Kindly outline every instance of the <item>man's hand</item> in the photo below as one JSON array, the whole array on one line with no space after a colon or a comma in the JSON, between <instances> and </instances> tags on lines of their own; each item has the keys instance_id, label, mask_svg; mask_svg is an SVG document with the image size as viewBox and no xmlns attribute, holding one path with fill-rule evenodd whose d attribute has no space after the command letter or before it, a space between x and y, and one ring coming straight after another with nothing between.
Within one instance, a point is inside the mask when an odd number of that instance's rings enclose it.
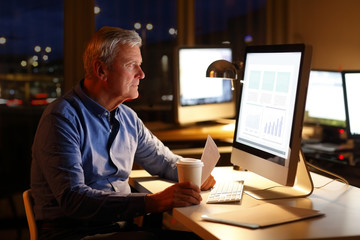
<instances>
[{"instance_id":1,"label":"man's hand","mask_svg":"<svg viewBox=\"0 0 360 240\"><path fill-rule=\"evenodd\" d=\"M205 181L202 185L201 187L202 188L200 189L205 191L210 189L215 185L216 181L212 175L210 175Z\"/></svg>"},{"instance_id":2,"label":"man's hand","mask_svg":"<svg viewBox=\"0 0 360 240\"><path fill-rule=\"evenodd\" d=\"M182 183L178 183L173 185L158 193L146 195L145 202L145 209L147 213L154 212L163 212L171 209L177 207L183 207L200 204L202 200L199 187L189 182L184 182Z\"/></svg>"}]
</instances>

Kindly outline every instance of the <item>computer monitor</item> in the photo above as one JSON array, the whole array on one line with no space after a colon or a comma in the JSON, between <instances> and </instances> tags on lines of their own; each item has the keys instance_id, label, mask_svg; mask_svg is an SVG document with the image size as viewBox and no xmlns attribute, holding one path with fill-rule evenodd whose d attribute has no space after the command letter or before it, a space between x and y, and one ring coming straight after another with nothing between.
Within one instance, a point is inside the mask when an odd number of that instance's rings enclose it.
<instances>
[{"instance_id":1,"label":"computer monitor","mask_svg":"<svg viewBox=\"0 0 360 240\"><path fill-rule=\"evenodd\" d=\"M313 69L310 73L309 83L306 101L304 124L313 124L325 126L329 126L343 128L346 126L346 122L345 114L343 90L342 81L342 73L338 71L322 70L317 70Z\"/></svg>"},{"instance_id":2,"label":"computer monitor","mask_svg":"<svg viewBox=\"0 0 360 240\"><path fill-rule=\"evenodd\" d=\"M321 134L314 135L313 138L322 142L327 142L340 143L345 140L344 135L346 123L342 81L342 74L338 71L312 69L310 74L307 98L305 110L304 122L304 126L312 126L319 127L320 131L314 131Z\"/></svg>"},{"instance_id":3,"label":"computer monitor","mask_svg":"<svg viewBox=\"0 0 360 240\"><path fill-rule=\"evenodd\" d=\"M347 134L349 138L360 140L360 111L358 106L360 102L360 70L358 71L342 71L342 77L344 94L345 110L347 128Z\"/></svg>"},{"instance_id":4,"label":"computer monitor","mask_svg":"<svg viewBox=\"0 0 360 240\"><path fill-rule=\"evenodd\" d=\"M265 199L284 198L306 196L312 192L313 185L302 156L300 147L307 89L311 62L311 47L303 44L288 44L282 45L250 46L246 48L244 66L243 84L239 99L239 108L237 113L231 160L232 164L255 173L279 185L268 189L253 189L245 192L256 198Z\"/></svg>"},{"instance_id":5,"label":"computer monitor","mask_svg":"<svg viewBox=\"0 0 360 240\"><path fill-rule=\"evenodd\" d=\"M232 61L232 50L230 47L218 46L198 46L194 47L180 47L176 49L175 60L176 58L176 72L174 88L174 102L175 122L180 125L187 125L202 122L215 121L221 119L235 117L235 104L234 97L231 85L231 81L220 79L210 79L206 78L205 74L208 67L213 61L221 59Z\"/></svg>"}]
</instances>

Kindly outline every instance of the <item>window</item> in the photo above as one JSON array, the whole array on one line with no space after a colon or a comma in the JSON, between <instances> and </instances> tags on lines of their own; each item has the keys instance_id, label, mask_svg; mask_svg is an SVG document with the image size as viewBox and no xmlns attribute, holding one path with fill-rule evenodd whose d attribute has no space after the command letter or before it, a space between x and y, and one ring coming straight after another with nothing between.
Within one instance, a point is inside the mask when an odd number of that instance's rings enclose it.
<instances>
[{"instance_id":1,"label":"window","mask_svg":"<svg viewBox=\"0 0 360 240\"><path fill-rule=\"evenodd\" d=\"M46 105L61 94L61 87L63 72L63 0L55 0L51 1L43 0L37 1L16 0L12 1L0 1L0 107L31 107L35 105Z\"/></svg>"},{"instance_id":2,"label":"window","mask_svg":"<svg viewBox=\"0 0 360 240\"><path fill-rule=\"evenodd\" d=\"M240 60L243 56L241 55L246 45L258 44L257 45L265 44L266 40L266 21L266 0L254 0L250 1L246 0L214 0L210 1L204 0L194 0L195 4L195 40L196 44L204 45L209 44L231 44L234 52L234 60Z\"/></svg>"},{"instance_id":3,"label":"window","mask_svg":"<svg viewBox=\"0 0 360 240\"><path fill-rule=\"evenodd\" d=\"M63 24L64 20L63 13L63 0L39 0L35 1L19 0L6 1L0 0L0 174L2 182L6 182L5 193L21 191L29 187L31 155L31 147L35 131L40 117L45 105L62 94L61 89L63 74Z\"/></svg>"}]
</instances>

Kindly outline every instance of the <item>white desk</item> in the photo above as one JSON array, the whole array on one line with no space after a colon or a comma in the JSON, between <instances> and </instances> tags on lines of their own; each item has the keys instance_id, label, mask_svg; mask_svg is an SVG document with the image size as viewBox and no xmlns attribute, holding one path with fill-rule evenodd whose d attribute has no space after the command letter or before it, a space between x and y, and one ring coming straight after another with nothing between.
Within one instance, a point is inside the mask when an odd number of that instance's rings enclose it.
<instances>
[{"instance_id":1,"label":"white desk","mask_svg":"<svg viewBox=\"0 0 360 240\"><path fill-rule=\"evenodd\" d=\"M316 209L321 211L325 216L313 218L255 230L239 227L217 223L208 222L201 220L201 214L210 214L231 211L238 211L241 215L241 209L263 203L263 201L257 200L245 194L244 195L241 204L205 204L209 191L202 192L203 202L199 205L183 208L175 208L173 211L173 216L176 220L195 233L204 239L244 239L248 240L257 239L274 239L278 240L285 239L360 239L360 189L352 186L348 187L340 182L333 182L319 189L315 188L313 194L307 198L303 198L280 200L273 200L269 202L285 205ZM132 172L130 182L135 188L141 191L158 192L171 185L172 183L156 177L152 177L143 170L137 170ZM231 167L216 167L212 173L217 180L231 177L248 179L255 176L250 173L238 171L233 171ZM311 172L311 174L315 187L328 183L331 179L322 176Z\"/></svg>"}]
</instances>

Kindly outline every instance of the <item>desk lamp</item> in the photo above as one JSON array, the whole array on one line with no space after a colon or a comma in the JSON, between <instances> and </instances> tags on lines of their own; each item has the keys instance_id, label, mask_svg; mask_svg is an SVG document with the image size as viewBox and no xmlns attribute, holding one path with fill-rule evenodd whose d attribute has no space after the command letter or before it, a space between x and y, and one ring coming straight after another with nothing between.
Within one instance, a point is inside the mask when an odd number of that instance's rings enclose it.
<instances>
[{"instance_id":1,"label":"desk lamp","mask_svg":"<svg viewBox=\"0 0 360 240\"><path fill-rule=\"evenodd\" d=\"M206 77L213 78L220 78L224 79L231 80L231 87L233 91L234 89L234 82L232 81L238 80L239 76L239 72L242 65L242 62L238 63L232 63L226 60L217 60L210 64L206 72Z\"/></svg>"}]
</instances>

